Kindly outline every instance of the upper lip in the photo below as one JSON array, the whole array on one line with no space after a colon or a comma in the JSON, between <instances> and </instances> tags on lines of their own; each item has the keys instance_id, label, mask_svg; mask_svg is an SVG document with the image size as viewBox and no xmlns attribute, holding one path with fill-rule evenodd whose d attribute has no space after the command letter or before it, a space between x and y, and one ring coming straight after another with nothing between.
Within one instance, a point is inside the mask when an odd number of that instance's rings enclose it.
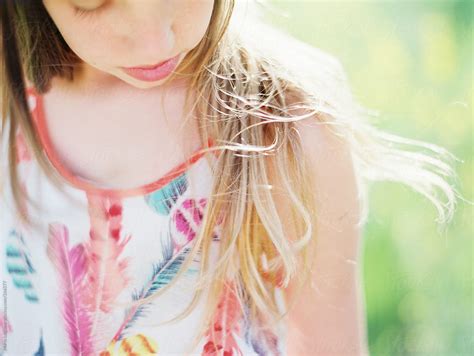
<instances>
[{"instance_id":1,"label":"upper lip","mask_svg":"<svg viewBox=\"0 0 474 356\"><path fill-rule=\"evenodd\" d=\"M158 67L163 64L174 58L175 57L171 57L159 63L150 65L142 65L130 67L125 67L123 68L132 69L152 69Z\"/></svg>"}]
</instances>

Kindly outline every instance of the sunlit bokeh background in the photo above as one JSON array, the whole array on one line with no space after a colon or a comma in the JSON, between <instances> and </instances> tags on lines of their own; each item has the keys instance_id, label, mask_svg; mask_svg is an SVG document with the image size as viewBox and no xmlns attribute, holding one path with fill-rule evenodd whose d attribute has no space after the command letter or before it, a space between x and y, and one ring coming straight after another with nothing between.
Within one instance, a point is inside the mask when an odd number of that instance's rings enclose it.
<instances>
[{"instance_id":1,"label":"sunlit bokeh background","mask_svg":"<svg viewBox=\"0 0 474 356\"><path fill-rule=\"evenodd\" d=\"M467 1L360 1L273 0L269 2L277 11L270 16L275 23L297 37L338 57L345 68L354 94L362 104L381 113L374 124L390 132L416 139L428 141L445 147L463 161L454 164L459 176L458 188L466 199L473 200L473 105L472 74L473 70L472 25L473 14L472 3ZM453 222L443 231L438 230L436 210L426 198L399 184L384 182L372 185L369 221L364 232L364 287L366 300L369 347L372 355L473 355L473 245L472 206L460 200Z\"/></svg>"}]
</instances>

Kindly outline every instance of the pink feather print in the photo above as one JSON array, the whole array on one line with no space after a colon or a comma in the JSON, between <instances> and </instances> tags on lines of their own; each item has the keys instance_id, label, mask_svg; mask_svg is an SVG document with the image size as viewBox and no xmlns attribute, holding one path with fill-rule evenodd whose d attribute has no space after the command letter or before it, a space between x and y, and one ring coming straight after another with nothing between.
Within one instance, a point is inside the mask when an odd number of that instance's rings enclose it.
<instances>
[{"instance_id":1,"label":"pink feather print","mask_svg":"<svg viewBox=\"0 0 474 356\"><path fill-rule=\"evenodd\" d=\"M250 324L249 320L245 320L245 339L248 344L252 346L254 351L259 355L276 355L274 356L282 355L282 351L280 348L280 343L278 337L272 330L263 327L265 321L259 313L257 319L254 326ZM247 305L245 307L245 311L247 315L247 319L249 316L249 309Z\"/></svg>"},{"instance_id":2,"label":"pink feather print","mask_svg":"<svg viewBox=\"0 0 474 356\"><path fill-rule=\"evenodd\" d=\"M175 231L173 231L174 253L176 253L189 241L193 240L202 221L204 208L206 204L206 198L202 198L198 200L192 199L187 199L183 201L179 209L176 209L173 216L174 225L173 227Z\"/></svg>"},{"instance_id":3,"label":"pink feather print","mask_svg":"<svg viewBox=\"0 0 474 356\"><path fill-rule=\"evenodd\" d=\"M12 332L12 327L8 320L8 319L3 311L0 311L0 344L3 345L5 340L5 335L8 333Z\"/></svg>"},{"instance_id":4,"label":"pink feather print","mask_svg":"<svg viewBox=\"0 0 474 356\"><path fill-rule=\"evenodd\" d=\"M194 239L202 223L204 211L207 204L207 198L201 198L199 199L185 199L180 206L175 209L173 214L171 230L174 244L174 253L178 253L186 243ZM220 225L222 218L220 215L214 230L214 239L218 239L220 235Z\"/></svg>"},{"instance_id":5,"label":"pink feather print","mask_svg":"<svg viewBox=\"0 0 474 356\"><path fill-rule=\"evenodd\" d=\"M90 220L90 239L85 245L88 267L87 279L88 283L86 291L85 300L88 309L94 316L92 322L92 332L97 326L99 311L106 313L110 312L117 297L129 283L129 278L126 274L126 269L128 265L128 259L119 260L120 255L131 236L129 235L122 241L121 236L122 206L119 198L97 195L88 194L88 209Z\"/></svg>"},{"instance_id":6,"label":"pink feather print","mask_svg":"<svg viewBox=\"0 0 474 356\"><path fill-rule=\"evenodd\" d=\"M234 334L240 333L240 329L239 320L241 320L243 313L235 292L234 284L233 281L230 285L226 283L211 326L205 335L208 341L203 347L202 356L219 355L229 356L234 355L243 355L235 339Z\"/></svg>"},{"instance_id":7,"label":"pink feather print","mask_svg":"<svg viewBox=\"0 0 474 356\"><path fill-rule=\"evenodd\" d=\"M83 246L80 243L69 250L69 234L66 226L59 223L51 223L49 226L49 235L47 249L47 254L56 267L59 274L59 282L61 286L62 296L62 313L65 321L71 347L71 351L73 355L89 355L93 354L93 348L91 338L91 320L83 302L85 276L86 272L85 267L86 266Z\"/></svg>"}]
</instances>

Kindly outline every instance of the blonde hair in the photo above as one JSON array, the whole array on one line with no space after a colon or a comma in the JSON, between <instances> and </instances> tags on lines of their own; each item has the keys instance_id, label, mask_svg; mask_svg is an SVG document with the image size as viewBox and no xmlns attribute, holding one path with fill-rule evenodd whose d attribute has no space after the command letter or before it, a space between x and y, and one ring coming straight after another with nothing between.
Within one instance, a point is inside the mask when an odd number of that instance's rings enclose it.
<instances>
[{"instance_id":1,"label":"blonde hair","mask_svg":"<svg viewBox=\"0 0 474 356\"><path fill-rule=\"evenodd\" d=\"M368 118L374 114L357 103L350 91L347 78L339 61L332 56L290 36L265 23L250 2L216 1L210 27L202 41L188 56L169 80L185 73L192 76L189 89L198 93L198 100L191 105L200 121L199 129L202 143L211 138L217 143L205 150L217 152L217 159L213 167L212 192L207 202L201 227L187 258L174 280L153 295L135 302L135 306L147 303L171 287L187 269L197 253L201 253L201 266L195 295L184 312L168 322L180 320L188 315L204 290L210 291L206 304L205 321L196 336L196 342L210 326L220 297L229 289L236 294L240 303L249 305L249 322L271 329L288 312L280 313L275 289L287 287L290 279L297 278L301 288L309 276L314 260L316 213L318 207L314 206L313 183L294 122L310 118L330 127L332 132L350 145L358 179L363 209L360 225L366 222L368 209L367 188L370 181L391 180L406 184L429 199L438 210L438 223L446 224L452 219L458 194L448 179L457 177L451 165L454 156L440 146L383 132L368 123ZM24 81L14 82L15 58L4 53L2 57L3 127L7 116L10 121L9 144L10 174L14 196L25 222L31 223L23 210L23 197L16 178L15 161L15 130L19 124L25 135L25 140L45 171L60 185L61 181L45 159L32 126L24 95L13 90L15 84L24 89ZM55 57L69 64L43 70L50 59L38 54L41 49L33 40L31 24L23 20L28 16L25 5L4 5L2 21L4 43L8 35L5 31L16 21L6 24L8 14L19 23L15 28L18 35L19 61L24 65L28 77L40 92L46 91L52 75L73 76L69 69L78 61L57 36L50 43L60 55ZM292 242L284 233L282 222L276 211L271 189L268 156L273 159L276 176L282 183L291 206L295 231L299 234ZM218 259L209 269L210 246L215 227L221 221L222 235ZM12 44L11 39L3 45L4 52Z\"/></svg>"}]
</instances>

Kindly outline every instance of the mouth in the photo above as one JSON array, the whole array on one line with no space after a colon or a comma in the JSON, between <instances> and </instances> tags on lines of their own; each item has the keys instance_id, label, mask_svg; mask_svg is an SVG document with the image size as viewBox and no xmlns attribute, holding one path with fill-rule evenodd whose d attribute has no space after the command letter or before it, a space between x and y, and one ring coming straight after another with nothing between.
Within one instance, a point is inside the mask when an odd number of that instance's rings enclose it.
<instances>
[{"instance_id":1,"label":"mouth","mask_svg":"<svg viewBox=\"0 0 474 356\"><path fill-rule=\"evenodd\" d=\"M129 75L139 80L146 81L155 81L160 80L168 76L176 67L180 57L179 54L174 57L159 63L151 65L146 65L134 67L119 67Z\"/></svg>"}]
</instances>

